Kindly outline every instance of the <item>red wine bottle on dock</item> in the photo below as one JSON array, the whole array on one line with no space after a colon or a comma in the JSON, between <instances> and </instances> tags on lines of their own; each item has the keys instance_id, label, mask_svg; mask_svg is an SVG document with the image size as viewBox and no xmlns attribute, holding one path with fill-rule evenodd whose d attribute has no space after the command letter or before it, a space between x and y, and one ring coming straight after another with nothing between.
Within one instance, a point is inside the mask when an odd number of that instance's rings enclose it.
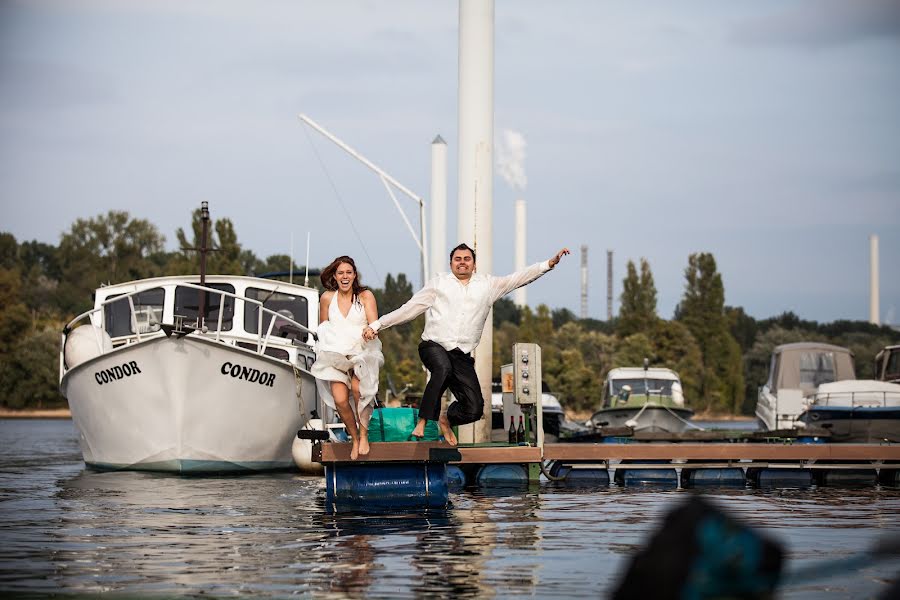
<instances>
[{"instance_id":1,"label":"red wine bottle on dock","mask_svg":"<svg viewBox=\"0 0 900 600\"><path fill-rule=\"evenodd\" d=\"M518 443L517 434L514 422L514 417L510 415L510 425L508 431L508 443L514 445Z\"/></svg>"},{"instance_id":2,"label":"red wine bottle on dock","mask_svg":"<svg viewBox=\"0 0 900 600\"><path fill-rule=\"evenodd\" d=\"M518 428L516 432L517 443L525 443L525 430L524 426L523 415L519 415L519 423Z\"/></svg>"}]
</instances>

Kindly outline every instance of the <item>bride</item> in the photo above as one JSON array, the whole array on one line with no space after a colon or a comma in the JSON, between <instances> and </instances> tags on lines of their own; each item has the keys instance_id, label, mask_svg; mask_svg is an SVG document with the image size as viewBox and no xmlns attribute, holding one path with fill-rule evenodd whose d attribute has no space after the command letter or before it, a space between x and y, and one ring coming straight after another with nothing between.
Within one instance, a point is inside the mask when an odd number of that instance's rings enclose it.
<instances>
[{"instance_id":1,"label":"bride","mask_svg":"<svg viewBox=\"0 0 900 600\"><path fill-rule=\"evenodd\" d=\"M316 379L319 392L326 403L337 410L352 441L351 460L369 454L368 427L374 408L374 400L378 389L379 371L384 362L380 340L365 341L362 331L378 318L376 300L373 293L361 284L354 260L348 256L339 256L321 272L320 278L325 291L321 296L316 360L311 370ZM354 401L350 401L351 391Z\"/></svg>"}]
</instances>

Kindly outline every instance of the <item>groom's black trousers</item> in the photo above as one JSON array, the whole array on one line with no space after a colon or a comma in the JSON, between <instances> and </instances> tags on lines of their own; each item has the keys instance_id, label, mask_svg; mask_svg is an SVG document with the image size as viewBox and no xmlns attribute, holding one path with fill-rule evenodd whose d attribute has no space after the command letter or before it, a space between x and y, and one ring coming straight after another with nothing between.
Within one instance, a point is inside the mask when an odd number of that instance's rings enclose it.
<instances>
[{"instance_id":1,"label":"groom's black trousers","mask_svg":"<svg viewBox=\"0 0 900 600\"><path fill-rule=\"evenodd\" d=\"M441 399L445 391L449 388L457 401L450 404L447 411L448 422L453 426L463 425L479 420L483 414L484 403L474 365L474 358L458 348L449 351L433 341L422 341L418 348L419 355L423 363L430 373L430 378L425 388L419 411L420 418L437 421L440 415Z\"/></svg>"}]
</instances>

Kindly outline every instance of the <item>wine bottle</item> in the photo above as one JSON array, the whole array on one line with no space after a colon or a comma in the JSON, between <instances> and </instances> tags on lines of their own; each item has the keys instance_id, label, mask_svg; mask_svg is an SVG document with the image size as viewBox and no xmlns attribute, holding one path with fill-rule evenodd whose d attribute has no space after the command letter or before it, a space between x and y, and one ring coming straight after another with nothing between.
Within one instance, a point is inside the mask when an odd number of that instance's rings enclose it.
<instances>
[{"instance_id":1,"label":"wine bottle","mask_svg":"<svg viewBox=\"0 0 900 600\"><path fill-rule=\"evenodd\" d=\"M518 428L516 432L517 442L520 443L525 443L525 431L523 417L521 414L519 417L519 423Z\"/></svg>"},{"instance_id":2,"label":"wine bottle","mask_svg":"<svg viewBox=\"0 0 900 600\"><path fill-rule=\"evenodd\" d=\"M514 416L510 415L510 424L508 432L508 440L509 444L513 444L514 445L518 443L517 433L514 422Z\"/></svg>"}]
</instances>

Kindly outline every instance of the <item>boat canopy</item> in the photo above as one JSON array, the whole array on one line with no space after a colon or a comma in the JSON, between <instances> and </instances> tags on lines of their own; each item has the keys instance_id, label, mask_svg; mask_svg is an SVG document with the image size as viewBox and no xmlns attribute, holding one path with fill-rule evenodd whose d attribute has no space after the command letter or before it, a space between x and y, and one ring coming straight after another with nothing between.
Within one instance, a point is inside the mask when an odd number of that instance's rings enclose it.
<instances>
[{"instance_id":1,"label":"boat canopy","mask_svg":"<svg viewBox=\"0 0 900 600\"><path fill-rule=\"evenodd\" d=\"M774 349L769 374L768 387L775 391L785 388L802 390L805 395L812 393L822 384L856 378L852 353L846 348L829 344L812 342L801 342L778 346Z\"/></svg>"},{"instance_id":2,"label":"boat canopy","mask_svg":"<svg viewBox=\"0 0 900 600\"><path fill-rule=\"evenodd\" d=\"M825 406L873 406L896 407L900 406L900 384L886 382L875 380L843 380L820 385L812 398L815 404Z\"/></svg>"}]
</instances>

